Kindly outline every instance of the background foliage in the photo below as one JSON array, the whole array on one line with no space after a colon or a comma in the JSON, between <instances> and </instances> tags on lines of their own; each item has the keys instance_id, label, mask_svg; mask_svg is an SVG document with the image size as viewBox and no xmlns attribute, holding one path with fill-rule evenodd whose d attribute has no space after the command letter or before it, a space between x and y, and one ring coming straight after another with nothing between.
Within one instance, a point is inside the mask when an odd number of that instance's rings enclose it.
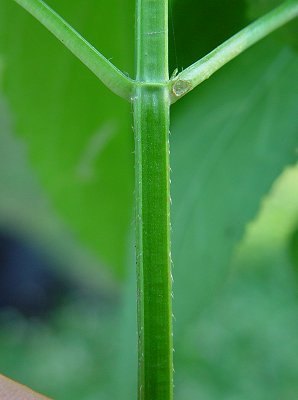
<instances>
[{"instance_id":1,"label":"background foliage","mask_svg":"<svg viewBox=\"0 0 298 400\"><path fill-rule=\"evenodd\" d=\"M135 279L133 247L133 147L132 116L128 105L111 94L41 26L10 0L3 0L0 5L0 186L0 231L19 240L33 251L43 268L52 273L64 295L52 304L47 314L26 316L20 308L2 307L0 337L0 371L57 399L135 399L136 370ZM174 267L175 390L177 399L292 399L298 396L297 295L297 241L298 212L297 169L298 127L297 112L298 82L297 78L298 56L295 41L296 22L278 32L231 63L173 107L171 132L173 257ZM247 24L249 20L275 5L278 1L228 1L188 2L171 2L171 70L177 67L181 70ZM50 0L50 4L119 67L133 75L133 2L115 1ZM49 292L41 284L43 292L34 301L49 297Z\"/></svg>"}]
</instances>

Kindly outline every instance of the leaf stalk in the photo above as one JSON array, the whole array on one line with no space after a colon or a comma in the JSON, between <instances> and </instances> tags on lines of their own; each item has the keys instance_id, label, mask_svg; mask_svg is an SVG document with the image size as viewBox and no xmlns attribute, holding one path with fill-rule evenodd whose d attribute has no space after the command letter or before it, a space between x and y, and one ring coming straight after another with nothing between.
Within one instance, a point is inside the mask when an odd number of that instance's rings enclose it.
<instances>
[{"instance_id":1,"label":"leaf stalk","mask_svg":"<svg viewBox=\"0 0 298 400\"><path fill-rule=\"evenodd\" d=\"M60 16L46 4L41 0L14 0L31 14L40 22L52 33L104 83L110 90L121 97L130 101L133 95L135 87L133 80L127 76L117 68L97 50Z\"/></svg>"},{"instance_id":2,"label":"leaf stalk","mask_svg":"<svg viewBox=\"0 0 298 400\"><path fill-rule=\"evenodd\" d=\"M207 79L223 66L254 44L269 34L293 19L298 16L298 0L288 0L283 3L264 16L260 18L236 34L198 61L193 64L175 77L171 82L171 102L173 103Z\"/></svg>"}]
</instances>

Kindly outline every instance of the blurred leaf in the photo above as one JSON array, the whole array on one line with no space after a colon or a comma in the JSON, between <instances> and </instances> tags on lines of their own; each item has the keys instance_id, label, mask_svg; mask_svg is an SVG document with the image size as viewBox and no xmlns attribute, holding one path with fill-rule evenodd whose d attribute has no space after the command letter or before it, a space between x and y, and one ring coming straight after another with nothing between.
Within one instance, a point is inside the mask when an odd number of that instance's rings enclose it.
<instances>
[{"instance_id":1,"label":"blurred leaf","mask_svg":"<svg viewBox=\"0 0 298 400\"><path fill-rule=\"evenodd\" d=\"M171 140L172 146L173 217L174 303L174 313L178 322L175 329L177 342L181 339L188 323L201 312L203 304L224 281L233 250L241 238L246 225L255 215L262 199L285 166L297 160L298 132L297 105L298 97L298 82L297 78L298 58L289 48L281 48L267 41L251 50L237 60L231 63L174 108Z\"/></svg>"},{"instance_id":2,"label":"blurred leaf","mask_svg":"<svg viewBox=\"0 0 298 400\"><path fill-rule=\"evenodd\" d=\"M50 195L54 205L73 230L77 238L94 250L100 259L119 274L123 272L125 240L131 219L133 174L132 161L133 135L131 130L129 105L112 94L44 28L21 8L9 0L3 0L0 5L0 48L2 52L5 71L4 86L12 110L15 114L18 133L25 138L29 148L30 157L39 174L43 185ZM130 69L132 61L129 43L132 13L130 7L122 7L121 0L113 0L108 2L88 1L53 0L48 3L59 12L108 57L112 56L116 65L126 70Z\"/></svg>"},{"instance_id":3,"label":"blurred leaf","mask_svg":"<svg viewBox=\"0 0 298 400\"><path fill-rule=\"evenodd\" d=\"M28 153L24 142L15 135L11 112L0 93L0 186L1 190L0 203L0 228L2 232L6 232L20 238L38 248L43 255L60 268L60 273L66 274L68 273L79 278L81 282L93 282L99 289L105 285L111 289L111 279L106 279L108 274L104 274L100 264L73 236L62 221L57 216L40 185L35 173L30 166L28 160Z\"/></svg>"},{"instance_id":4,"label":"blurred leaf","mask_svg":"<svg viewBox=\"0 0 298 400\"><path fill-rule=\"evenodd\" d=\"M170 37L170 73L176 68L180 70L187 67L205 55L219 45L246 25L246 5L245 0L210 0L206 1L186 0L181 1L177 0L171 0L170 5L170 29L169 33Z\"/></svg>"},{"instance_id":5,"label":"blurred leaf","mask_svg":"<svg viewBox=\"0 0 298 400\"><path fill-rule=\"evenodd\" d=\"M114 389L111 383L111 373L115 356L113 336L115 330L115 317L114 310L105 311L106 305L96 302L96 306L87 305L63 309L55 313L52 320L45 323L33 320L28 321L11 311L0 314L1 334L0 349L1 371L12 377L56 398L79 400L107 399L112 397L108 394ZM99 296L107 292L115 299L115 288L102 272L99 264L70 233L59 219L48 200L28 162L28 153L25 141L15 135L14 118L1 94L0 101L0 228L15 231L36 245L58 264L63 274L67 274L70 268L80 282L80 286L92 293L95 285ZM2 76L0 70L0 83Z\"/></svg>"},{"instance_id":6,"label":"blurred leaf","mask_svg":"<svg viewBox=\"0 0 298 400\"><path fill-rule=\"evenodd\" d=\"M250 224L232 262L228 281L209 306L205 308L199 320L193 322L184 338L183 351L179 351L176 360L178 371L176 382L177 398L201 397L207 400L221 399L226 400L275 399L291 400L298 397L298 323L297 280L289 262L288 251L288 243L293 229L298 223L298 166L286 170L274 185L273 189L263 203L257 219Z\"/></svg>"},{"instance_id":7,"label":"blurred leaf","mask_svg":"<svg viewBox=\"0 0 298 400\"><path fill-rule=\"evenodd\" d=\"M279 6L283 1L281 0L246 0L247 4L247 15L249 19L253 20L265 14L270 11L275 7ZM283 41L291 45L298 51L298 23L297 19L287 24L276 32L273 35Z\"/></svg>"}]
</instances>

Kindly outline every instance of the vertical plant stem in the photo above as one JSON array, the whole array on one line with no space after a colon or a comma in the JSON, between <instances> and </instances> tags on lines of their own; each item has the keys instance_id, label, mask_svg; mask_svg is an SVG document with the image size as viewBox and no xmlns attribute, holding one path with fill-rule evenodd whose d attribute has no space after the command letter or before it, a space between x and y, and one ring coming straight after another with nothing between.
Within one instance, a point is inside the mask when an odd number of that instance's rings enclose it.
<instances>
[{"instance_id":1,"label":"vertical plant stem","mask_svg":"<svg viewBox=\"0 0 298 400\"><path fill-rule=\"evenodd\" d=\"M169 148L169 111L170 103L167 85L168 79L168 17L167 0L137 0L137 81L147 83L137 87L134 100L134 113L136 160L136 212L138 295L139 379L138 385L139 389L138 400L171 400L173 396L172 335L171 278L170 237Z\"/></svg>"}]
</instances>

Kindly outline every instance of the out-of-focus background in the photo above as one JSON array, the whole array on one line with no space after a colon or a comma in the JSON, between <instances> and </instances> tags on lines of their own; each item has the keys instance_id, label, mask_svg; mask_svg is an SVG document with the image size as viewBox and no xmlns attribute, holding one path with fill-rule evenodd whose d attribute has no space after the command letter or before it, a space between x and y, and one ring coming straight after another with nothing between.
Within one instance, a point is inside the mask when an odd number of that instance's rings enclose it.
<instances>
[{"instance_id":1,"label":"out-of-focus background","mask_svg":"<svg viewBox=\"0 0 298 400\"><path fill-rule=\"evenodd\" d=\"M130 106L112 94L36 21L11 0L1 0L0 7L0 372L58 400L136 399L136 317L133 206L134 179L132 118ZM298 169L296 165L298 146L298 63L297 22L293 22L239 57L173 107L171 133L173 265L174 286L175 390L177 400L282 400L298 399ZM233 0L183 1L173 0L170 5L170 72L183 69L254 19L281 2L270 0ZM49 4L120 68L133 77L134 2L125 0L47 0Z\"/></svg>"}]
</instances>

